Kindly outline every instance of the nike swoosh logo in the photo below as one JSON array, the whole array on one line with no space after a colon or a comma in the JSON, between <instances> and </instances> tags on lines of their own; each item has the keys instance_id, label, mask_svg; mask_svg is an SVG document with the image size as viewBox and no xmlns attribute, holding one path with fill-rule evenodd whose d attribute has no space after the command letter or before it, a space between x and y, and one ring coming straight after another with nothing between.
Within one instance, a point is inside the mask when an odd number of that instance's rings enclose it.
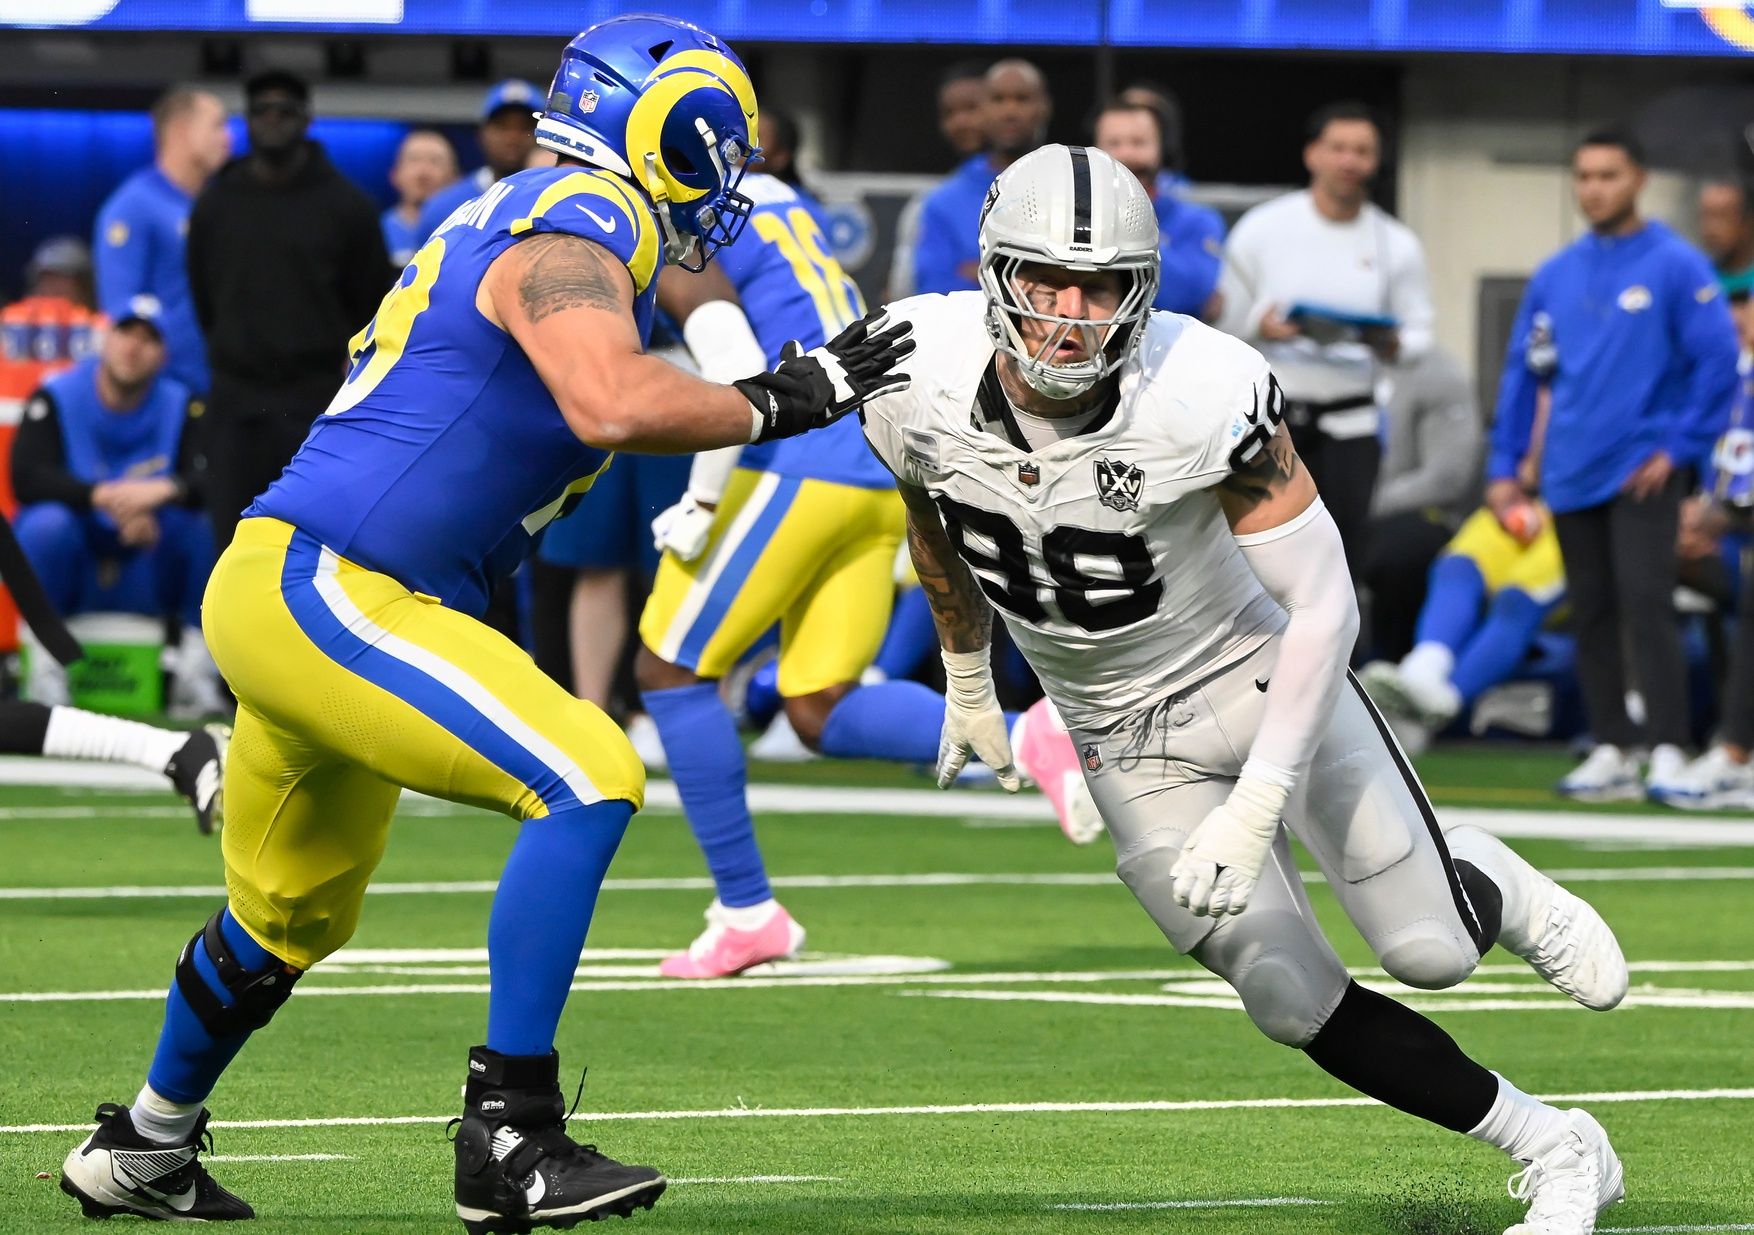
<instances>
[{"instance_id":1,"label":"nike swoosh logo","mask_svg":"<svg viewBox=\"0 0 1754 1235\"><path fill-rule=\"evenodd\" d=\"M1270 679L1256 679L1255 686L1258 691L1265 693L1268 689Z\"/></svg>"},{"instance_id":2,"label":"nike swoosh logo","mask_svg":"<svg viewBox=\"0 0 1754 1235\"><path fill-rule=\"evenodd\" d=\"M618 218L612 216L606 219L581 203L576 203L577 207L595 222L607 234L611 234L616 231L618 224Z\"/></svg>"}]
</instances>

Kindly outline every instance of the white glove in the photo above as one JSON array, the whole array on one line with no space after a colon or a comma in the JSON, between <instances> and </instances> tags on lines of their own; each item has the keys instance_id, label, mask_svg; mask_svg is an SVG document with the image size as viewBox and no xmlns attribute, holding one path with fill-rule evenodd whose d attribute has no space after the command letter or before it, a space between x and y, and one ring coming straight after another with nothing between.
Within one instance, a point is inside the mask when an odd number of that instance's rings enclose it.
<instances>
[{"instance_id":1,"label":"white glove","mask_svg":"<svg viewBox=\"0 0 1754 1235\"><path fill-rule=\"evenodd\" d=\"M1289 790L1280 785L1250 777L1246 769L1224 803L1213 809L1191 834L1171 872L1173 899L1197 916L1239 914L1246 908L1279 829Z\"/></svg>"},{"instance_id":2,"label":"white glove","mask_svg":"<svg viewBox=\"0 0 1754 1235\"><path fill-rule=\"evenodd\" d=\"M705 548L716 513L702 506L692 493L686 493L679 502L659 513L651 525L657 550L673 552L682 562L690 562L699 556Z\"/></svg>"},{"instance_id":3,"label":"white glove","mask_svg":"<svg viewBox=\"0 0 1754 1235\"><path fill-rule=\"evenodd\" d=\"M946 711L941 733L937 769L937 785L948 789L965 765L971 752L994 771L997 780L1007 792L1017 793L1022 785L1012 755L1006 718L998 702L990 670L988 648L966 653L944 651L942 655L946 676Z\"/></svg>"}]
</instances>

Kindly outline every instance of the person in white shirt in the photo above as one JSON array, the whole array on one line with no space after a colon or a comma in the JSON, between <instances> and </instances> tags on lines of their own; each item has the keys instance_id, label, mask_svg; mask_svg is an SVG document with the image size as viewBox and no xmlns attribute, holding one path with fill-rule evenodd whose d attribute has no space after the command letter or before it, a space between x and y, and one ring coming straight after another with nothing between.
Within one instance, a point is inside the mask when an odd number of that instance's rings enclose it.
<instances>
[{"instance_id":1,"label":"person in white shirt","mask_svg":"<svg viewBox=\"0 0 1754 1235\"><path fill-rule=\"evenodd\" d=\"M1413 361L1431 347L1433 315L1422 245L1410 230L1368 199L1381 160L1381 132L1370 112L1360 104L1341 103L1322 108L1310 120L1304 158L1311 186L1264 203L1245 213L1229 235L1220 286L1224 309L1220 327L1260 347L1272 364L1284 390L1293 440L1334 515L1354 573L1361 567L1371 499L1380 462L1376 386L1380 361Z\"/></svg>"}]
</instances>

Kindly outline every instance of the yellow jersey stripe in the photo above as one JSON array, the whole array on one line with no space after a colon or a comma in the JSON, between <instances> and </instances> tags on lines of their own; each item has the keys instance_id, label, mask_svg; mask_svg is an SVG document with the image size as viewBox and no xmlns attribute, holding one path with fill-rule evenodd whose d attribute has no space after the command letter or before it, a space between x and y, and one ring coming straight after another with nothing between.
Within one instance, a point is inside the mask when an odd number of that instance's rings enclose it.
<instances>
[{"instance_id":1,"label":"yellow jersey stripe","mask_svg":"<svg viewBox=\"0 0 1754 1235\"><path fill-rule=\"evenodd\" d=\"M634 255L626 264L636 287L636 295L647 289L656 273L658 262L657 238L646 210L612 174L598 170L574 172L554 182L540 194L528 215L514 221L509 229L511 235L518 236L527 232L556 206L580 195L590 195L611 204L628 220L635 238Z\"/></svg>"}]
</instances>

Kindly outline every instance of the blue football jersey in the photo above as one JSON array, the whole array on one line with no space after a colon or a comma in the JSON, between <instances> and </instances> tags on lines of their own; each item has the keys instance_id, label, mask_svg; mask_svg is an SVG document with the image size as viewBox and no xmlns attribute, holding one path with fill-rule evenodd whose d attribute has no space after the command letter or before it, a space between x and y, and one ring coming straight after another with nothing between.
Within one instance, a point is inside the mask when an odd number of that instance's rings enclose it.
<instances>
[{"instance_id":1,"label":"blue football jersey","mask_svg":"<svg viewBox=\"0 0 1754 1235\"><path fill-rule=\"evenodd\" d=\"M817 347L865 314L865 305L856 284L846 275L830 251L820 206L805 192L770 175L747 175L740 187L755 203L748 225L735 242L715 255L730 279L770 364L777 364L781 347L794 338L806 349ZM740 465L789 477L816 479L867 488L892 486L893 478L867 447L856 417L851 416L797 438L745 448Z\"/></svg>"},{"instance_id":2,"label":"blue football jersey","mask_svg":"<svg viewBox=\"0 0 1754 1235\"><path fill-rule=\"evenodd\" d=\"M604 171L569 167L529 170L504 179L452 214L416 254L365 329L351 341L352 370L283 475L244 513L291 522L340 555L466 613L484 610L492 582L513 570L541 529L586 490L611 456L577 439L529 360L509 334L486 321L474 306L479 284L492 261L525 236L547 232L575 234L597 242L627 265L636 290L635 316L643 340L649 337L661 245L658 225L644 199L623 180Z\"/></svg>"}]
</instances>

